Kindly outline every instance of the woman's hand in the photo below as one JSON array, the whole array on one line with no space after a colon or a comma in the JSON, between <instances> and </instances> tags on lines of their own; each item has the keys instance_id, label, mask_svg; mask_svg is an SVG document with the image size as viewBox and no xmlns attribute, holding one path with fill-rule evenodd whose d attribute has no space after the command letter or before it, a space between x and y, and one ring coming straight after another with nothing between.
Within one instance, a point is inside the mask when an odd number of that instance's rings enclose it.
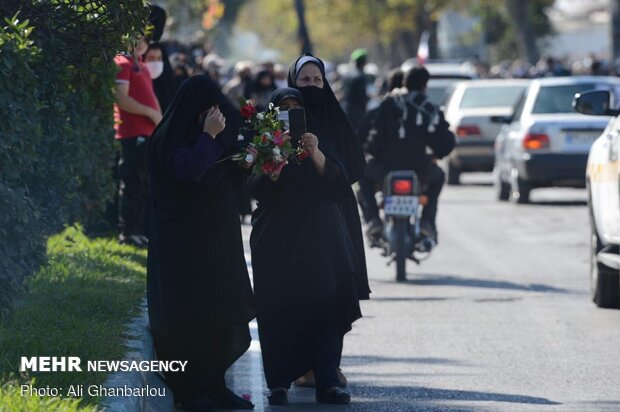
<instances>
[{"instance_id":1,"label":"woman's hand","mask_svg":"<svg viewBox=\"0 0 620 412\"><path fill-rule=\"evenodd\" d=\"M208 112L203 124L203 132L206 132L214 138L225 128L225 118L219 109L218 105L211 107Z\"/></svg>"},{"instance_id":2,"label":"woman's hand","mask_svg":"<svg viewBox=\"0 0 620 412\"><path fill-rule=\"evenodd\" d=\"M306 133L301 136L300 141L300 146L308 153L310 158L314 159L321 152L318 146L318 140L317 136L311 133Z\"/></svg>"},{"instance_id":3,"label":"woman's hand","mask_svg":"<svg viewBox=\"0 0 620 412\"><path fill-rule=\"evenodd\" d=\"M256 163L258 155L258 151L254 146L250 145L248 145L246 149L247 154L245 160L243 167L247 169L251 167Z\"/></svg>"},{"instance_id":4,"label":"woman's hand","mask_svg":"<svg viewBox=\"0 0 620 412\"><path fill-rule=\"evenodd\" d=\"M325 168L325 164L326 160L324 155L318 147L318 140L317 136L311 133L306 133L301 136L300 142L300 146L308 153L314 164L317 171L320 175L323 175Z\"/></svg>"}]
</instances>

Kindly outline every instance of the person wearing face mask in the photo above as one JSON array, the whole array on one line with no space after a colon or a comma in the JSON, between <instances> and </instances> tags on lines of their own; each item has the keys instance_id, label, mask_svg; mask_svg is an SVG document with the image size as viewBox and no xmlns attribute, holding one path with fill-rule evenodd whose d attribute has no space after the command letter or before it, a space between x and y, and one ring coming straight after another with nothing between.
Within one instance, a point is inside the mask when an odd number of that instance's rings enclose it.
<instances>
[{"instance_id":1,"label":"person wearing face mask","mask_svg":"<svg viewBox=\"0 0 620 412\"><path fill-rule=\"evenodd\" d=\"M177 88L177 84L169 61L165 50L162 44L157 42L151 42L142 58L142 59L152 78L154 90L161 108L164 113L176 93Z\"/></svg>"},{"instance_id":2,"label":"person wearing face mask","mask_svg":"<svg viewBox=\"0 0 620 412\"><path fill-rule=\"evenodd\" d=\"M113 59L119 70L116 76L116 99L114 107L116 138L121 144L121 153L118 169L120 178L119 193L119 219L118 224L120 231L119 242L145 248L149 243L145 235L146 223L147 169L147 141L162 117L161 109L154 91L150 72L141 59L148 47L146 39L142 36L132 42L130 52L119 54Z\"/></svg>"},{"instance_id":3,"label":"person wearing face mask","mask_svg":"<svg viewBox=\"0 0 620 412\"><path fill-rule=\"evenodd\" d=\"M346 192L346 197L339 202L338 206L346 224L347 230L355 251L355 261L354 280L356 296L361 300L369 299L370 289L368 285L368 280L361 222L355 196L351 186L363 176L365 168L365 160L361 145L353 129L326 78L324 62L308 53L298 58L290 68L288 76L288 85L300 91L305 101L306 113L308 125L316 130L320 130L324 140L333 145L341 160L344 167L344 172L349 186ZM296 383L301 386L313 386L315 382L311 374L306 374ZM346 378L340 376L340 382L346 382Z\"/></svg>"},{"instance_id":4,"label":"person wearing face mask","mask_svg":"<svg viewBox=\"0 0 620 412\"><path fill-rule=\"evenodd\" d=\"M299 144L309 156L298 164L290 161L276 181L265 175L249 177L249 186L258 203L252 222L251 245L257 319L266 381L271 392L268 399L271 406L288 404L288 390L294 380L309 370L313 370L316 383L315 397L318 403L345 404L350 402L350 395L342 389L338 373L343 336L361 315L355 281L356 252L338 204L347 198L350 189L343 162L336 148L316 124L308 120L307 132L300 137ZM304 106L304 100L300 92L292 87L275 90L269 101L283 111ZM276 250L277 261L273 262Z\"/></svg>"}]
</instances>

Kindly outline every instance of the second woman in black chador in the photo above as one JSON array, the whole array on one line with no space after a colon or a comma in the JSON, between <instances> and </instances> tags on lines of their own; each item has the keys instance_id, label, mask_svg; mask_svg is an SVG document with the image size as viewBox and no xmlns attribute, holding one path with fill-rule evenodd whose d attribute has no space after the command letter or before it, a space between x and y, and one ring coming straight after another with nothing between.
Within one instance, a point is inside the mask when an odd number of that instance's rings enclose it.
<instances>
[{"instance_id":1,"label":"second woman in black chador","mask_svg":"<svg viewBox=\"0 0 620 412\"><path fill-rule=\"evenodd\" d=\"M284 168L278 180L274 182L268 176L250 177L250 187L259 204L254 214L251 242L257 316L265 375L270 392L269 404L287 404L287 391L293 381L309 370L314 370L316 382L316 400L325 403L349 403L350 395L341 390L337 372L341 357L343 337L355 320L361 317L359 299L368 297L368 287L359 290L356 280L360 259L350 235L346 219L341 210L341 203L347 201L350 189L346 165L336 146L312 118L308 118L308 132L302 136L300 143L310 156L298 165L292 162ZM303 105L303 98L297 89L287 88L276 90L271 100L277 106Z\"/></svg>"}]
</instances>

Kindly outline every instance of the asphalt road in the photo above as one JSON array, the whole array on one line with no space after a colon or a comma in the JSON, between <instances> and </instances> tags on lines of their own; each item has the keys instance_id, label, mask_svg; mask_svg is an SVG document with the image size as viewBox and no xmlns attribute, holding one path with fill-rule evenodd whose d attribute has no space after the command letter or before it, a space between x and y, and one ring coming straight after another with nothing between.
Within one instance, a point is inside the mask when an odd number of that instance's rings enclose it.
<instances>
[{"instance_id":1,"label":"asphalt road","mask_svg":"<svg viewBox=\"0 0 620 412\"><path fill-rule=\"evenodd\" d=\"M268 407L265 396L267 391L262 377L258 342L233 368L230 377L237 392L251 394L257 411L611 411L620 411L620 310L604 310L594 307L589 298L588 228L585 190L544 189L533 192L531 205L516 205L494 201L489 174L464 175L464 186L445 188L440 199L439 220L440 244L429 260L418 266L408 262L408 282L395 283L395 266L385 266L385 260L376 249L366 250L373 298L362 305L364 316L346 337L342 365L353 400L351 406L321 406L315 403L312 389L292 389L289 407Z\"/></svg>"}]
</instances>

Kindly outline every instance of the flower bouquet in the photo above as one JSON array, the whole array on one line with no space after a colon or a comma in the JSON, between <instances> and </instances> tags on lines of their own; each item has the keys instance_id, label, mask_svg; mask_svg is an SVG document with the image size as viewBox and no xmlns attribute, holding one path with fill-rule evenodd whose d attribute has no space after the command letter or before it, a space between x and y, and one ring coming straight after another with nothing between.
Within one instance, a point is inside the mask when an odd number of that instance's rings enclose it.
<instances>
[{"instance_id":1,"label":"flower bouquet","mask_svg":"<svg viewBox=\"0 0 620 412\"><path fill-rule=\"evenodd\" d=\"M242 130L253 132L252 142L248 145L254 148L257 155L256 160L251 153L244 152L237 155L232 159L245 164L255 162L252 171L256 176L267 175L273 180L277 180L283 168L291 161L299 162L309 155L303 149L292 145L288 134L284 134L283 128L284 124L278 117L280 110L271 103L266 111L259 113L253 105L241 98L241 114L245 121L245 126Z\"/></svg>"}]
</instances>

